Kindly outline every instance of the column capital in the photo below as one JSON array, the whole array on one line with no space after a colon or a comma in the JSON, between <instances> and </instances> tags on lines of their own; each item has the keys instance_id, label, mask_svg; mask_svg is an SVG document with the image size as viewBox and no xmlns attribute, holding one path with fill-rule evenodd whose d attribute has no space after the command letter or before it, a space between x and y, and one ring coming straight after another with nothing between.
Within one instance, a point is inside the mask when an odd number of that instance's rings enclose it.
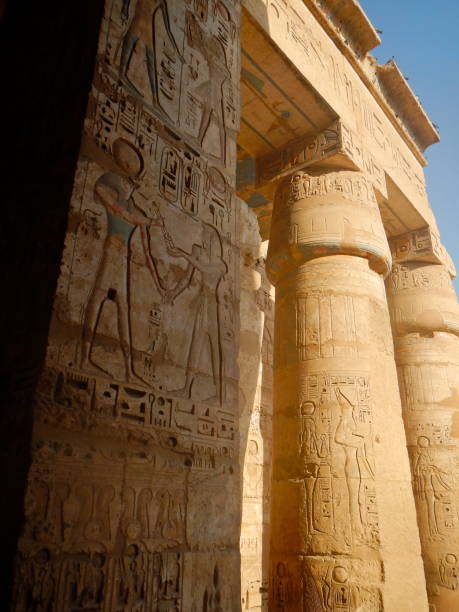
<instances>
[{"instance_id":1,"label":"column capital","mask_svg":"<svg viewBox=\"0 0 459 612\"><path fill-rule=\"evenodd\" d=\"M452 278L456 277L456 270L453 261L446 249L440 241L439 235L429 225L406 233L389 239L389 243L392 256L393 263L404 263L410 261L419 261L440 264L444 265Z\"/></svg>"},{"instance_id":2,"label":"column capital","mask_svg":"<svg viewBox=\"0 0 459 612\"><path fill-rule=\"evenodd\" d=\"M276 284L279 274L313 259L331 255L353 255L367 259L375 270L386 275L392 266L389 248L380 216L378 205L371 182L363 173L344 170L323 170L321 171L296 171L279 185L275 198L267 265L268 274L272 283Z\"/></svg>"}]
</instances>

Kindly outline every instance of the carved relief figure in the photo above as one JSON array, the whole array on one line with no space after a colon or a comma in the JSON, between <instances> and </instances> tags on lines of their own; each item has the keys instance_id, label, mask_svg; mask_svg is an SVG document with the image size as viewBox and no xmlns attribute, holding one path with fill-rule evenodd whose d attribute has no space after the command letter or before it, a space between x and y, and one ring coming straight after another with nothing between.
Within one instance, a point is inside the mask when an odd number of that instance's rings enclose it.
<instances>
[{"instance_id":1,"label":"carved relief figure","mask_svg":"<svg viewBox=\"0 0 459 612\"><path fill-rule=\"evenodd\" d=\"M156 585L155 592L158 606L158 610L169 612L180 612L181 590L181 574L180 555L175 553L170 555L154 555L159 558L159 567L156 563Z\"/></svg>"},{"instance_id":2,"label":"carved relief figure","mask_svg":"<svg viewBox=\"0 0 459 612\"><path fill-rule=\"evenodd\" d=\"M188 262L188 268L182 279L174 289L174 295L178 293L191 283L192 278L196 279L199 285L199 290L193 304L194 319L191 343L187 363L187 369L185 386L178 392L187 397L191 397L193 381L196 374L199 370L200 358L206 342L209 343L211 356L213 380L215 385L215 399L222 403L222 351L220 333L220 303L219 288L223 277L228 270L223 258L222 244L219 234L211 225L204 223L203 228L202 245L193 245L191 254L175 247L170 238L167 244L168 251L171 256L185 258Z\"/></svg>"},{"instance_id":3,"label":"carved relief figure","mask_svg":"<svg viewBox=\"0 0 459 612\"><path fill-rule=\"evenodd\" d=\"M130 243L134 231L138 226L141 232L142 242L148 266L153 279L162 294L164 289L156 269L156 265L149 251L148 233L146 227L151 221L137 205L133 195L138 186L136 180L143 170L143 158L133 145L123 139L118 139L114 144L113 153L120 170L119 174L109 172L102 175L96 182L94 189L94 199L105 207L107 218L107 231L103 251L85 313L81 346L81 369L111 374L90 360L92 345L104 304L107 299L115 303L117 311L117 322L119 338L124 360L125 376L127 381L137 378L133 370L131 350L131 337L129 315L129 277Z\"/></svg>"},{"instance_id":4,"label":"carved relief figure","mask_svg":"<svg viewBox=\"0 0 459 612\"><path fill-rule=\"evenodd\" d=\"M203 612L224 612L225 608L225 602L223 601L221 589L220 584L219 571L217 563L214 568L212 584L210 588L206 588L203 597L203 606L202 608Z\"/></svg>"},{"instance_id":5,"label":"carved relief figure","mask_svg":"<svg viewBox=\"0 0 459 612\"><path fill-rule=\"evenodd\" d=\"M17 583L17 591L16 598L18 610L23 610L27 612L50 612L53 608L53 599L56 586L54 572L54 568L51 562L51 556L49 550L45 549L41 549L32 557L21 564L19 576Z\"/></svg>"},{"instance_id":6,"label":"carved relief figure","mask_svg":"<svg viewBox=\"0 0 459 612\"><path fill-rule=\"evenodd\" d=\"M273 580L273 600L276 606L275 609L279 611L288 610L290 604L294 603L295 599L294 594L294 587L293 582L286 565L283 561L276 564Z\"/></svg>"},{"instance_id":7,"label":"carved relief figure","mask_svg":"<svg viewBox=\"0 0 459 612\"><path fill-rule=\"evenodd\" d=\"M132 16L121 44L120 74L137 95L142 95L128 75L131 60L137 44L141 40L145 47L146 65L153 101L166 115L171 116L171 103L177 97L180 80L181 64L183 59L171 29L166 0L136 0ZM121 15L124 22L128 24L131 5L131 0L123 0ZM177 119L172 110L172 119Z\"/></svg>"},{"instance_id":8,"label":"carved relief figure","mask_svg":"<svg viewBox=\"0 0 459 612\"><path fill-rule=\"evenodd\" d=\"M208 62L209 70L209 80L197 87L194 93L202 98L203 104L203 110L197 138L204 150L226 163L226 136L223 98L224 94L223 90L225 82L231 77L227 66L224 46L218 38L205 32L192 12L187 12L186 19L187 42L189 46L199 51ZM214 128L218 133L219 143L212 142L211 133ZM225 11L225 7L221 7L220 11Z\"/></svg>"},{"instance_id":9,"label":"carved relief figure","mask_svg":"<svg viewBox=\"0 0 459 612\"><path fill-rule=\"evenodd\" d=\"M145 565L146 561L145 555L136 544L130 544L126 549L125 554L119 562L119 573L117 595L118 604L124 606L120 609L132 612L144 612L145 608L146 569Z\"/></svg>"},{"instance_id":10,"label":"carved relief figure","mask_svg":"<svg viewBox=\"0 0 459 612\"><path fill-rule=\"evenodd\" d=\"M71 609L101 611L104 597L105 577L104 571L106 562L105 554L99 553L94 553L89 559L87 555L80 555L80 558L76 558L71 561L71 568L67 565L66 569L68 580L69 591L68 596L68 603Z\"/></svg>"},{"instance_id":11,"label":"carved relief figure","mask_svg":"<svg viewBox=\"0 0 459 612\"><path fill-rule=\"evenodd\" d=\"M356 408L356 404L351 403L338 386L335 390L337 399L341 409L341 417L335 433L335 442L343 447L345 458L344 469L348 492L350 518L353 532L357 538L364 540L368 539L365 531L367 527L365 514L366 494L365 481L374 480L375 474L368 455L366 433L359 425L360 420Z\"/></svg>"},{"instance_id":12,"label":"carved relief figure","mask_svg":"<svg viewBox=\"0 0 459 612\"><path fill-rule=\"evenodd\" d=\"M301 480L303 484L304 497L306 545L315 549L316 545L327 547L332 540L335 547L342 547L343 551L348 551L353 539L367 546L376 546L378 542L378 521L372 452L371 415L368 377L349 373L323 373L306 377L305 385L300 394L300 405L299 410L300 426L298 438ZM344 460L339 447L343 448Z\"/></svg>"},{"instance_id":13,"label":"carved relief figure","mask_svg":"<svg viewBox=\"0 0 459 612\"><path fill-rule=\"evenodd\" d=\"M441 530L442 504L452 505L452 489L450 484L447 479L449 475L438 468L435 464L430 447L430 440L425 436L419 436L417 440L417 453L414 464L415 491L420 498L425 501L427 520L430 537L433 539L440 539L445 535Z\"/></svg>"},{"instance_id":14,"label":"carved relief figure","mask_svg":"<svg viewBox=\"0 0 459 612\"><path fill-rule=\"evenodd\" d=\"M302 424L302 429L300 433L300 440L303 476L306 496L306 513L309 536L319 532L332 533L334 528L331 467L325 459L329 456L329 419L325 417L327 410L323 405L321 411L321 419L316 422L315 417L317 417L315 404L311 401L304 401L301 406Z\"/></svg>"}]
</instances>

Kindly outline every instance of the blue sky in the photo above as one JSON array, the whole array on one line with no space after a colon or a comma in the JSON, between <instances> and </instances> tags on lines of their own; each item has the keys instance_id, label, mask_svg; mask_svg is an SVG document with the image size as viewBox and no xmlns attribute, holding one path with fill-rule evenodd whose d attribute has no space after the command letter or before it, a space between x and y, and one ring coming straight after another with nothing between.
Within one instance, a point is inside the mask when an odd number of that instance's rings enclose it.
<instances>
[{"instance_id":1,"label":"blue sky","mask_svg":"<svg viewBox=\"0 0 459 612\"><path fill-rule=\"evenodd\" d=\"M426 150L428 165L425 169L429 199L437 219L443 242L453 258L459 273L459 59L459 0L443 0L435 2L428 0L360 0L361 5L376 28L382 30L382 44L371 52L382 64L393 56L403 74L409 78L409 83L432 121L439 126L441 141ZM456 291L459 291L459 279L455 280Z\"/></svg>"}]
</instances>

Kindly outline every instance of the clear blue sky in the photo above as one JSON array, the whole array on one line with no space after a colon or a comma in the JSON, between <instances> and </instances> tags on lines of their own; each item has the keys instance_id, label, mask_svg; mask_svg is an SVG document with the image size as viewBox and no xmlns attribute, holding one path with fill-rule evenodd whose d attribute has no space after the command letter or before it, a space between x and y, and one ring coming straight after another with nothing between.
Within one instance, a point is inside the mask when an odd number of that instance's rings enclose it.
<instances>
[{"instance_id":1,"label":"clear blue sky","mask_svg":"<svg viewBox=\"0 0 459 612\"><path fill-rule=\"evenodd\" d=\"M459 0L372 0L359 0L375 27L383 31L381 35L382 43L371 52L382 65L393 56L403 74L409 78L409 83L432 121L439 126L441 141L427 149L425 153L429 165L425 168L429 198L437 220L443 242L453 258L459 273L459 58ZM459 279L455 280L455 287L459 294Z\"/></svg>"}]
</instances>

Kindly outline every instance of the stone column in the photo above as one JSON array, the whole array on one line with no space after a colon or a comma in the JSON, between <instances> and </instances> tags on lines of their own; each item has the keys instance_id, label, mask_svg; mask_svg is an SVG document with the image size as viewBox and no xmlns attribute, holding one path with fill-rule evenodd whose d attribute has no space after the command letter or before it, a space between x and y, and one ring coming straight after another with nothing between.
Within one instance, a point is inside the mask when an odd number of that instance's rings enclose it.
<instances>
[{"instance_id":1,"label":"stone column","mask_svg":"<svg viewBox=\"0 0 459 612\"><path fill-rule=\"evenodd\" d=\"M411 461L412 477L429 599L432 611L443 612L459 609L459 528L458 513L459 457L459 309L447 265L439 262L445 259L435 246L435 236L427 229L393 239L392 246L395 264L387 283L387 291L395 343L395 352L409 454Z\"/></svg>"},{"instance_id":2,"label":"stone column","mask_svg":"<svg viewBox=\"0 0 459 612\"><path fill-rule=\"evenodd\" d=\"M427 610L427 603L413 497L409 488L410 478L383 277L391 267L390 255L372 186L360 172L338 171L314 176L300 172L280 185L275 200L267 265L268 274L276 289L274 380L271 570L271 605L273 610Z\"/></svg>"}]
</instances>

